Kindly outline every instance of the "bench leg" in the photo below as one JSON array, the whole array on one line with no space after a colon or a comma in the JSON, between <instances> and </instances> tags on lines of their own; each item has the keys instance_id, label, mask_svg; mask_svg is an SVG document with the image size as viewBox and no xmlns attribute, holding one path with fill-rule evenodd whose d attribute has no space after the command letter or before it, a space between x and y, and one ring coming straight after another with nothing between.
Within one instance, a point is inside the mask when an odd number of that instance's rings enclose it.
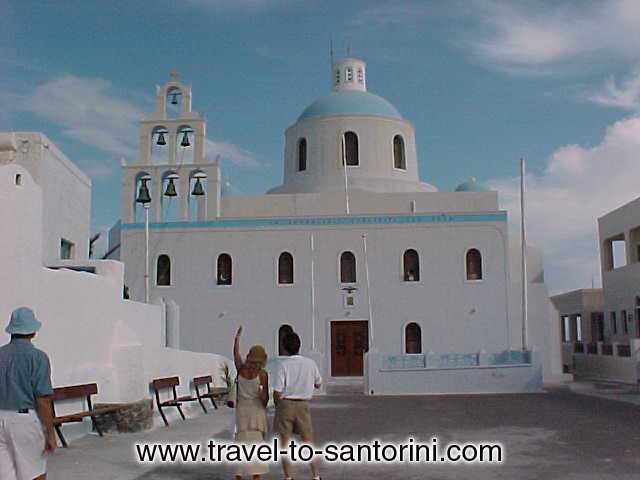
<instances>
[{"instance_id":1,"label":"bench leg","mask_svg":"<svg viewBox=\"0 0 640 480\"><path fill-rule=\"evenodd\" d=\"M61 426L59 425L55 425L54 427L57 434L60 440L63 447L64 448L68 448L67 442L66 441L62 433Z\"/></svg>"},{"instance_id":2,"label":"bench leg","mask_svg":"<svg viewBox=\"0 0 640 480\"><path fill-rule=\"evenodd\" d=\"M183 420L186 420L185 416L182 410L180 405L177 405L176 407L178 410Z\"/></svg>"},{"instance_id":3,"label":"bench leg","mask_svg":"<svg viewBox=\"0 0 640 480\"><path fill-rule=\"evenodd\" d=\"M161 406L158 406L158 409L161 416L163 420L166 427L169 427L169 423L168 422Z\"/></svg>"},{"instance_id":4,"label":"bench leg","mask_svg":"<svg viewBox=\"0 0 640 480\"><path fill-rule=\"evenodd\" d=\"M198 396L198 401L202 408L205 414L209 414L208 413L204 404L201 398L199 397Z\"/></svg>"},{"instance_id":5,"label":"bench leg","mask_svg":"<svg viewBox=\"0 0 640 480\"><path fill-rule=\"evenodd\" d=\"M95 416L92 415L91 418L92 424L94 428L100 437L104 436L103 435L103 434L97 423Z\"/></svg>"},{"instance_id":6,"label":"bench leg","mask_svg":"<svg viewBox=\"0 0 640 480\"><path fill-rule=\"evenodd\" d=\"M216 403L214 398L212 396L210 399L213 405L214 409L218 410L218 407Z\"/></svg>"}]
</instances>

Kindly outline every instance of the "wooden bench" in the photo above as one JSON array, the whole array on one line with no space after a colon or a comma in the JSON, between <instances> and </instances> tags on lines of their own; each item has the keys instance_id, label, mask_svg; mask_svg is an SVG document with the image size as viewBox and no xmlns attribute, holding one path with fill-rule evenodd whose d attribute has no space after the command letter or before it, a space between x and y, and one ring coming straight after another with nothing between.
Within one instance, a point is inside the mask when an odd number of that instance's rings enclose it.
<instances>
[{"instance_id":1,"label":"wooden bench","mask_svg":"<svg viewBox=\"0 0 640 480\"><path fill-rule=\"evenodd\" d=\"M203 400L208 398L212 403L214 408L218 409L215 399L219 398L228 393L228 388L212 387L213 380L211 375L208 376L204 376L194 377L192 380L196 393L197 398L205 414L208 413ZM201 392L200 388L206 385L206 391Z\"/></svg>"},{"instance_id":2,"label":"wooden bench","mask_svg":"<svg viewBox=\"0 0 640 480\"><path fill-rule=\"evenodd\" d=\"M68 446L62 432L61 426L66 423L78 423L83 422L84 418L90 417L92 422L93 427L100 436L103 435L96 421L95 415L115 412L121 408L120 406L112 406L95 409L92 406L91 396L98 393L98 388L96 383L86 384L54 388L51 402L52 408L54 428L64 448ZM80 398L85 398L86 402L86 410L61 416L57 416L55 410L55 402Z\"/></svg>"},{"instance_id":3,"label":"wooden bench","mask_svg":"<svg viewBox=\"0 0 640 480\"><path fill-rule=\"evenodd\" d=\"M181 407L183 402L197 401L198 399L190 395L187 395L178 397L177 394L176 387L180 385L180 381L178 376L170 377L154 379L151 384L153 390L154 390L157 407L164 422L167 427L170 426L163 411L163 408L170 407L175 407L184 421L186 419ZM173 398L163 401L160 400L160 390L172 389Z\"/></svg>"}]
</instances>

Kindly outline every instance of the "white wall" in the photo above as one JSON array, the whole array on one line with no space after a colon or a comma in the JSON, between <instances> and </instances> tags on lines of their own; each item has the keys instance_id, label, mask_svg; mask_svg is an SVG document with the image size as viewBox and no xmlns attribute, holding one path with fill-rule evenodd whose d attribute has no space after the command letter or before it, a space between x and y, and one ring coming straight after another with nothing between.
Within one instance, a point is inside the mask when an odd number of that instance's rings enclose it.
<instances>
[{"instance_id":1,"label":"white wall","mask_svg":"<svg viewBox=\"0 0 640 480\"><path fill-rule=\"evenodd\" d=\"M43 198L43 212L42 229L43 253L45 263L55 263L60 257L60 244L62 237L75 245L73 258L80 260L87 259L90 230L91 198L91 180L64 155L44 134L32 132L16 132L15 136L17 141L17 149L15 153L14 162L26 168L36 183L41 187Z\"/></svg>"},{"instance_id":2,"label":"white wall","mask_svg":"<svg viewBox=\"0 0 640 480\"><path fill-rule=\"evenodd\" d=\"M11 311L21 305L30 306L44 325L34 340L35 345L46 352L51 360L53 385L58 386L98 382L99 393L93 400L101 402L135 401L149 396L148 385L153 378L178 374L184 383L183 389L188 389L188 382L194 375L211 374L218 378L223 358L212 354L197 354L164 348L164 317L162 307L155 305L146 305L122 300L124 264L114 261L88 261L82 263L96 268L96 274L45 268L42 263L42 231L43 209L41 189L23 167L12 164L0 167L0 224L9 226L8 234L0 236L0 246L3 267L0 271L0 283L3 287L0 297L0 318L8 321ZM82 408L80 402L69 402L58 406L57 414L69 413ZM70 428L72 437L88 428L87 422L79 428ZM15 185L16 174L22 175L22 186ZM1 340L9 340L3 332ZM131 352L136 352L133 362Z\"/></svg>"}]
</instances>

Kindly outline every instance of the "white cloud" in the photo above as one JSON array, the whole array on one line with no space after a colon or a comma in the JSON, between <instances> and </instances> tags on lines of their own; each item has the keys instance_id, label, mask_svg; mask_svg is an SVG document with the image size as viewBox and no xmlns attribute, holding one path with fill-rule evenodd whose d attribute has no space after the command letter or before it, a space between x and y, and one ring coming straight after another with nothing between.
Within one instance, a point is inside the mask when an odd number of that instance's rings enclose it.
<instances>
[{"instance_id":1,"label":"white cloud","mask_svg":"<svg viewBox=\"0 0 640 480\"><path fill-rule=\"evenodd\" d=\"M619 108L624 110L633 111L640 109L640 68L637 68L618 85L613 77L609 78L601 89L586 94L587 100L603 106Z\"/></svg>"},{"instance_id":2,"label":"white cloud","mask_svg":"<svg viewBox=\"0 0 640 480\"><path fill-rule=\"evenodd\" d=\"M353 22L354 25L363 26L375 26L373 27L385 26L402 25L412 23L424 18L433 12L436 7L413 3L399 2L369 7L358 14Z\"/></svg>"},{"instance_id":3,"label":"white cloud","mask_svg":"<svg viewBox=\"0 0 640 480\"><path fill-rule=\"evenodd\" d=\"M220 0L189 0L193 5L220 10L232 10L263 10L289 3L298 3L302 0L295 0Z\"/></svg>"},{"instance_id":4,"label":"white cloud","mask_svg":"<svg viewBox=\"0 0 640 480\"><path fill-rule=\"evenodd\" d=\"M40 85L27 99L25 109L61 127L64 134L77 141L112 154L131 157L135 155L136 125L139 116L137 108L117 96L110 82L102 79L84 78L71 75L65 75Z\"/></svg>"},{"instance_id":5,"label":"white cloud","mask_svg":"<svg viewBox=\"0 0 640 480\"><path fill-rule=\"evenodd\" d=\"M640 176L640 117L632 117L616 122L608 128L600 144L590 148L574 145L568 145L558 149L548 158L545 170L541 174L527 174L527 205L528 235L531 242L543 248L548 280L553 291L590 287L593 279L598 283L600 278L597 232L597 218L610 211L640 196L640 185L637 180ZM519 223L519 178L501 178L490 182L493 187L500 192L502 207L508 210L514 231Z\"/></svg>"},{"instance_id":6,"label":"white cloud","mask_svg":"<svg viewBox=\"0 0 640 480\"><path fill-rule=\"evenodd\" d=\"M218 141L214 141L207 139L205 145L205 157L210 160L214 160L217 158L221 161L228 161L235 165L240 167L253 168L258 166L259 164L252 153L233 144Z\"/></svg>"},{"instance_id":7,"label":"white cloud","mask_svg":"<svg viewBox=\"0 0 640 480\"><path fill-rule=\"evenodd\" d=\"M640 3L636 0L614 0L590 3L577 2L571 5L556 3L527 2L525 7L503 1L491 0L487 2L474 2L470 15L480 23L467 38L467 45L477 54L499 67L509 70L539 71L545 67L566 67L568 63L599 57L605 60L613 58L636 59L640 56Z\"/></svg>"},{"instance_id":8,"label":"white cloud","mask_svg":"<svg viewBox=\"0 0 640 480\"><path fill-rule=\"evenodd\" d=\"M142 109L123 99L107 80L65 75L40 85L26 99L24 109L62 128L63 134L71 139L110 154L114 156L113 168L117 166L115 158L124 156L131 160L137 157L138 129L139 113ZM205 146L207 154L213 158L219 155L223 161L227 160L240 167L254 167L259 164L251 153L233 144L207 140ZM104 161L86 165L85 170L95 176L103 176L107 174ZM147 110L151 110L151 105L147 105Z\"/></svg>"}]
</instances>

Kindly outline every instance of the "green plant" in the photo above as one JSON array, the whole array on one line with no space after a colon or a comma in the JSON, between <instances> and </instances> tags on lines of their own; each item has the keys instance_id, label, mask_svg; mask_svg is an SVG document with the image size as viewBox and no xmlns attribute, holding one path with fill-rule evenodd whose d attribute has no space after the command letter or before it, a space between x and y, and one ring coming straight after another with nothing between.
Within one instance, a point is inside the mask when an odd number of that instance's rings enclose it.
<instances>
[{"instance_id":1,"label":"green plant","mask_svg":"<svg viewBox=\"0 0 640 480\"><path fill-rule=\"evenodd\" d=\"M232 388L234 380L233 380L230 368L228 363L225 362L222 367L222 371L221 378L229 390Z\"/></svg>"}]
</instances>

